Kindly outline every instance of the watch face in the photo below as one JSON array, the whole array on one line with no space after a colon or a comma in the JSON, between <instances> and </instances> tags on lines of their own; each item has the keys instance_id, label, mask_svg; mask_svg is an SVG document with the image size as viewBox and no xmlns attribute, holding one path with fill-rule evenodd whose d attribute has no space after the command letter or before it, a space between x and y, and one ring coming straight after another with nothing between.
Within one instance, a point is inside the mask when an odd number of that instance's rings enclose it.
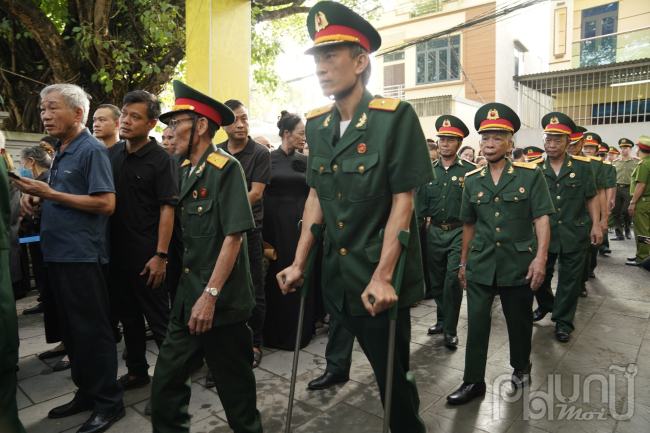
<instances>
[{"instance_id":1,"label":"watch face","mask_svg":"<svg viewBox=\"0 0 650 433\"><path fill-rule=\"evenodd\" d=\"M216 297L219 293L217 289L216 288L212 288L211 290L210 288L210 295Z\"/></svg>"}]
</instances>

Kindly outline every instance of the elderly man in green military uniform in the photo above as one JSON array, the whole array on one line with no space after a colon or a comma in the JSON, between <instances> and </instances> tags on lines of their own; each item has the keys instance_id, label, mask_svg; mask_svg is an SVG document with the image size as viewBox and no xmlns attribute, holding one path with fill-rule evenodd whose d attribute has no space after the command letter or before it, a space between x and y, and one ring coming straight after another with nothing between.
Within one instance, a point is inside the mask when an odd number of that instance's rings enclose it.
<instances>
[{"instance_id":1,"label":"elderly man in green military uniform","mask_svg":"<svg viewBox=\"0 0 650 433\"><path fill-rule=\"evenodd\" d=\"M607 179L607 183L606 194L608 211L610 212L608 219L608 228L613 221L611 213L615 205L616 187L616 169L612 163L608 159L608 155L610 147L607 143L602 142L598 148L597 156L602 160ZM609 247L609 239L606 232L603 237L603 241L598 248L598 254L603 255L610 254L611 250ZM594 260L592 272L598 264Z\"/></svg>"},{"instance_id":2,"label":"elderly man in green military uniform","mask_svg":"<svg viewBox=\"0 0 650 433\"><path fill-rule=\"evenodd\" d=\"M382 42L379 34L367 21L346 7L334 2L323 1L316 4L309 12L307 26L315 45L307 51L315 57L316 73L324 95L333 97L335 103L308 113L306 133L310 148L307 182L311 189L305 206L301 236L293 265L278 274L278 281L284 293L292 292L302 279L307 253L316 240L309 230L312 224L325 222L322 290L326 309L340 324L354 334L372 366L383 398L387 365L389 317L386 310L397 303L399 309L396 325L395 359L390 427L393 432L422 433L427 429L419 415L419 396L413 375L409 370L410 306L424 297L423 271L416 221L413 209L413 190L434 178L424 134L412 105L396 99L375 98L365 89L370 73L369 53L376 51ZM402 248L397 236L400 230L409 230L411 235L405 249L406 259L399 297L390 283Z\"/></svg>"},{"instance_id":3,"label":"elderly man in green military uniform","mask_svg":"<svg viewBox=\"0 0 650 433\"><path fill-rule=\"evenodd\" d=\"M621 138L618 143L620 148L620 157L614 160L612 164L616 167L616 181L617 185L616 194L615 205L612 212L615 228L615 237L610 240L618 241L627 239L631 239L630 227L631 219L626 209L629 205L630 199L630 193L631 175L640 159L636 157L631 156L631 152L634 145L632 141L626 138Z\"/></svg>"},{"instance_id":4,"label":"elderly man in green military uniform","mask_svg":"<svg viewBox=\"0 0 650 433\"><path fill-rule=\"evenodd\" d=\"M510 347L510 363L513 368L512 382L517 387L524 387L530 384L533 292L543 283L550 237L549 216L555 212L541 170L533 163L512 163L504 156L513 146L512 136L520 128L520 120L513 110L500 103L488 103L479 108L475 117L475 127L481 136L480 147L489 165L466 174L460 218L464 223L459 279L467 291L468 313L468 338L466 348L464 379L460 388L446 398L450 404L464 404L486 393L485 376L493 303L495 296L499 294L507 325Z\"/></svg>"},{"instance_id":5,"label":"elderly man in green military uniform","mask_svg":"<svg viewBox=\"0 0 650 433\"><path fill-rule=\"evenodd\" d=\"M238 161L216 147L211 141L220 126L232 124L236 116L228 107L180 82L174 81L175 104L172 110L159 117L173 129L176 154L187 158L181 166L182 183L179 204L184 247L183 269L165 340L160 350L153 379L151 413L154 432L189 432L190 420L188 409L191 392L191 373L201 365L204 356L214 376L216 387L230 426L235 432L262 432L261 418L256 406L256 382L251 366L253 357L252 332L246 323L255 304L252 282L248 266L245 232L255 227L243 172Z\"/></svg>"},{"instance_id":6,"label":"elderly man in green military uniform","mask_svg":"<svg viewBox=\"0 0 650 433\"><path fill-rule=\"evenodd\" d=\"M0 432L15 433L25 433L24 428L18 417L16 396L17 388L15 367L18 362L18 348L19 344L15 301L9 271L9 233L11 210L9 195L9 180L4 160L0 157L0 385L0 426ZM4 136L0 130L0 148L4 153Z\"/></svg>"},{"instance_id":7,"label":"elderly man in green military uniform","mask_svg":"<svg viewBox=\"0 0 650 433\"><path fill-rule=\"evenodd\" d=\"M596 179L599 201L601 228L602 232L606 235L608 230L609 206L607 198L607 189L612 187L607 175L607 170L603 161L597 154L602 141L601 137L595 133L587 131L584 135L583 154L589 158L591 163L594 164L593 168ZM598 248L591 245L586 260L587 266L584 272L585 283L590 278L595 278L595 269L597 265ZM587 296L586 285L583 292L581 289L580 296L583 297Z\"/></svg>"},{"instance_id":8,"label":"elderly man in green military uniform","mask_svg":"<svg viewBox=\"0 0 650 433\"><path fill-rule=\"evenodd\" d=\"M607 233L607 219L603 220L604 213L603 209L606 209L607 203L605 189L607 185L607 180L605 171L604 171L602 162L597 159L590 158L590 162L596 179L596 186L598 194L598 198L600 217L600 225L603 233ZM585 156L583 150L585 143L585 138L586 128L577 125L575 133L572 133L570 137L571 141L566 152L573 156ZM579 297L587 297L588 293L586 287L586 283L590 277L591 255L592 246L590 245L586 248L590 251L585 256L585 265L583 269L582 281L579 293ZM600 142L600 138L597 134L589 133L588 138L591 146L598 146ZM591 231L591 226L588 230ZM592 278L596 276L593 274Z\"/></svg>"},{"instance_id":9,"label":"elderly man in green military uniform","mask_svg":"<svg viewBox=\"0 0 650 433\"><path fill-rule=\"evenodd\" d=\"M418 189L415 203L419 228L425 226L427 237L427 268L437 309L437 323L428 330L428 334L444 334L444 344L449 348L454 349L458 346L457 327L463 294L458 275L458 269L462 248L462 224L459 220L465 174L476 167L472 164L459 158L457 153L465 137L469 136L469 131L465 124L455 116L443 115L438 118L435 124L439 141L440 158L432 163L436 179Z\"/></svg>"},{"instance_id":10,"label":"elderly man in green military uniform","mask_svg":"<svg viewBox=\"0 0 650 433\"><path fill-rule=\"evenodd\" d=\"M576 133L576 125L568 116L559 112L552 112L543 117L542 124L544 131L544 145L547 157L541 164L543 174L555 207L556 213L550 216L551 239L546 266L546 274L543 285L534 293L539 307L534 311L533 321L542 320L548 312L552 312L552 321L556 324L555 337L560 343L569 341L569 334L574 330L573 321L576 309L587 249L590 244L597 245L601 242L603 237L600 228L600 215L594 174L589 159L581 156L571 156L565 152L572 133ZM558 264L558 284L555 298L551 286L556 261ZM590 221L596 222L590 230ZM588 215L584 214L587 207Z\"/></svg>"},{"instance_id":11,"label":"elderly man in green military uniform","mask_svg":"<svg viewBox=\"0 0 650 433\"><path fill-rule=\"evenodd\" d=\"M629 258L625 265L636 266L641 266L643 262L650 254L650 244L643 242L639 242L639 236L650 237L650 136L643 135L638 138L637 147L637 155L641 158L631 176L630 195L632 196L628 210L633 219L634 229L636 237L636 254L634 258Z\"/></svg>"}]
</instances>

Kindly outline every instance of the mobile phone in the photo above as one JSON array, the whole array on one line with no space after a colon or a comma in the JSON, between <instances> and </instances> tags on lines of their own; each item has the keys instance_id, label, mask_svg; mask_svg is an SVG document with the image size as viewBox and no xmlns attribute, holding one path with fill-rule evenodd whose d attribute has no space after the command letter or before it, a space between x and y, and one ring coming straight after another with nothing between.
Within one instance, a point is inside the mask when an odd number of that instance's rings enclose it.
<instances>
[{"instance_id":1,"label":"mobile phone","mask_svg":"<svg viewBox=\"0 0 650 433\"><path fill-rule=\"evenodd\" d=\"M638 235L637 238L637 242L640 243L650 243L650 237L646 236Z\"/></svg>"},{"instance_id":2,"label":"mobile phone","mask_svg":"<svg viewBox=\"0 0 650 433\"><path fill-rule=\"evenodd\" d=\"M10 171L8 171L8 176L14 179L20 180L20 176L19 176L14 173Z\"/></svg>"}]
</instances>

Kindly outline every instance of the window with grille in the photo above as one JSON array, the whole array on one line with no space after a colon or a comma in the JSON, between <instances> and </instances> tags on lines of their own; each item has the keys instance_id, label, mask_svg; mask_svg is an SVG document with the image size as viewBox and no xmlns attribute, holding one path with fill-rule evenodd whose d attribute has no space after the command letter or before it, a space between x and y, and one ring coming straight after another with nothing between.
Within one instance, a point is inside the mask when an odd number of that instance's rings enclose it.
<instances>
[{"instance_id":1,"label":"window with grille","mask_svg":"<svg viewBox=\"0 0 650 433\"><path fill-rule=\"evenodd\" d=\"M591 124L612 124L629 123L646 122L650 121L650 102L646 99L633 100L598 104L592 104L592 115Z\"/></svg>"},{"instance_id":2,"label":"window with grille","mask_svg":"<svg viewBox=\"0 0 650 433\"><path fill-rule=\"evenodd\" d=\"M394 61L403 60L405 57L405 52L403 51L400 51L392 53L383 56L383 60L385 64L386 63Z\"/></svg>"},{"instance_id":3,"label":"window with grille","mask_svg":"<svg viewBox=\"0 0 650 433\"><path fill-rule=\"evenodd\" d=\"M461 56L460 43L460 35L456 35L449 38L445 37L416 45L416 84L426 84L457 80L460 78L460 61Z\"/></svg>"}]
</instances>

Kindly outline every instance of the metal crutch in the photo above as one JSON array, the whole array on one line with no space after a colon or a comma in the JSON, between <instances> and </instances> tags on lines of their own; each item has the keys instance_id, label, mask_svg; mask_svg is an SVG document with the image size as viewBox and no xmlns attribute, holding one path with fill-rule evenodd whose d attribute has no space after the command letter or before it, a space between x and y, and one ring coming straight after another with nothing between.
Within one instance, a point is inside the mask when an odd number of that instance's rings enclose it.
<instances>
[{"instance_id":1,"label":"metal crutch","mask_svg":"<svg viewBox=\"0 0 650 433\"><path fill-rule=\"evenodd\" d=\"M297 334L294 352L290 391L285 430L285 433L290 433L293 406L300 347L304 317L305 301L308 291L310 275L313 269L318 248L318 243L320 239L322 231L322 225L315 223L311 225L310 230L316 239L314 244L308 255L305 271L303 275L303 284L300 291L300 305ZM302 227L302 220L298 225L299 231ZM287 280L283 275L283 281Z\"/></svg>"},{"instance_id":2,"label":"metal crutch","mask_svg":"<svg viewBox=\"0 0 650 433\"><path fill-rule=\"evenodd\" d=\"M389 334L385 392L384 397L384 414L383 433L389 433L390 429L390 417L392 402L393 374L395 345L396 323L398 312L398 302L388 310L389 324ZM410 235L408 231L400 230L398 234L398 239L402 248L394 274L391 282L397 296L399 296L404 270L406 251ZM374 304L374 298L370 297L370 302ZM383 229L380 233L380 237L383 238Z\"/></svg>"}]
</instances>

